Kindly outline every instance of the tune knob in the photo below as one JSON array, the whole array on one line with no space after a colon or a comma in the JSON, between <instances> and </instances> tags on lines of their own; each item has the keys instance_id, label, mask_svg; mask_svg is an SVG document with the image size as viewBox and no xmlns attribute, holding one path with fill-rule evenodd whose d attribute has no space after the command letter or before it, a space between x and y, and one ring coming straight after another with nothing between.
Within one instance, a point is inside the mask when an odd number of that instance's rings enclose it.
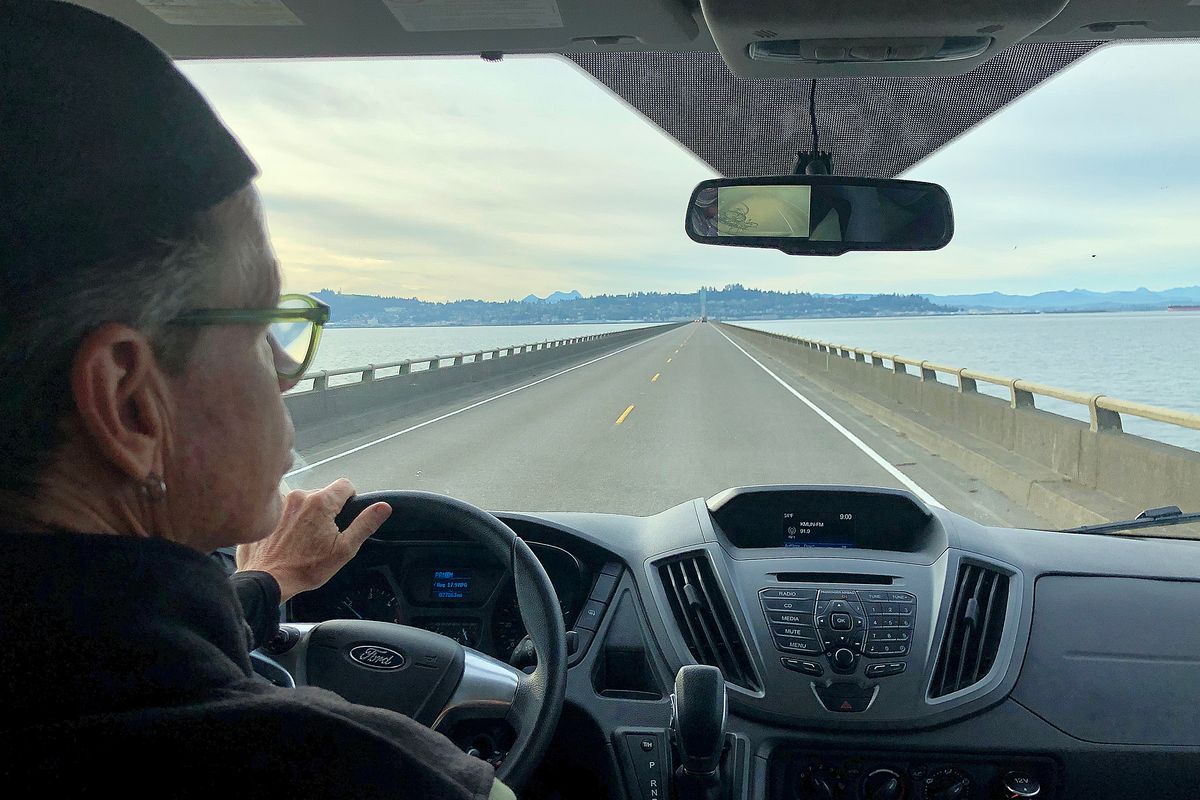
<instances>
[{"instance_id":1,"label":"tune knob","mask_svg":"<svg viewBox=\"0 0 1200 800\"><path fill-rule=\"evenodd\" d=\"M1029 773L1020 771L1011 771L1004 775L1002 782L1002 797L1006 800L1019 800L1023 798L1039 797L1041 789L1040 783L1037 778Z\"/></svg>"},{"instance_id":2,"label":"tune knob","mask_svg":"<svg viewBox=\"0 0 1200 800\"><path fill-rule=\"evenodd\" d=\"M834 665L842 669L848 669L854 664L855 656L851 649L842 648L835 651L833 657Z\"/></svg>"}]
</instances>

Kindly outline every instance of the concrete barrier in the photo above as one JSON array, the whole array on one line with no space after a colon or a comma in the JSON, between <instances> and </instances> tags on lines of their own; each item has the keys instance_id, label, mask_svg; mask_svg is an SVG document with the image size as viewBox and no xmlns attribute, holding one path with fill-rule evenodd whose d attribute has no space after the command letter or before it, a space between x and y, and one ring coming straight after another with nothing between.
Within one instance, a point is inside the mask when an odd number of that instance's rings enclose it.
<instances>
[{"instance_id":1,"label":"concrete barrier","mask_svg":"<svg viewBox=\"0 0 1200 800\"><path fill-rule=\"evenodd\" d=\"M370 430L393 419L443 405L451 401L465 405L491 394L667 331L679 324L667 324L554 341L512 346L451 356L440 356L307 374L311 389L289 393L283 397L296 429L296 447L303 450ZM329 386L329 378L361 374L356 382ZM396 375L377 377L380 370L397 369Z\"/></svg>"},{"instance_id":2,"label":"concrete barrier","mask_svg":"<svg viewBox=\"0 0 1200 800\"><path fill-rule=\"evenodd\" d=\"M1149 507L1195 504L1200 486L1200 453L1122 432L1121 414L1200 429L1200 416L939 364L721 323L730 337L768 354L839 395L853 405L996 488L1051 523L1065 527L1131 516ZM1089 408L1089 423L1037 408L1038 396L1078 403ZM1007 387L1008 400L978 392L979 382Z\"/></svg>"}]
</instances>

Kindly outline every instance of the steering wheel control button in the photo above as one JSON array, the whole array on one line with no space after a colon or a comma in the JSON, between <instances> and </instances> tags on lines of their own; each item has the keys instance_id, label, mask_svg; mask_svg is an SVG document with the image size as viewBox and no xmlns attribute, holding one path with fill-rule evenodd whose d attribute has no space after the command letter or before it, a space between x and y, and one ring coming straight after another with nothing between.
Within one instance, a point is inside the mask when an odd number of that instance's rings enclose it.
<instances>
[{"instance_id":1,"label":"steering wheel control button","mask_svg":"<svg viewBox=\"0 0 1200 800\"><path fill-rule=\"evenodd\" d=\"M847 631L853 627L853 621L850 615L845 613L834 613L830 615L830 627L832 630Z\"/></svg>"},{"instance_id":2,"label":"steering wheel control button","mask_svg":"<svg viewBox=\"0 0 1200 800\"><path fill-rule=\"evenodd\" d=\"M824 669L822 665L815 661L790 657L781 657L781 663L786 669L817 677L824 675Z\"/></svg>"},{"instance_id":3,"label":"steering wheel control button","mask_svg":"<svg viewBox=\"0 0 1200 800\"><path fill-rule=\"evenodd\" d=\"M595 600L589 600L580 613L578 618L575 623L575 629L585 629L593 631L597 629L602 618L606 607L605 603Z\"/></svg>"},{"instance_id":4,"label":"steering wheel control button","mask_svg":"<svg viewBox=\"0 0 1200 800\"><path fill-rule=\"evenodd\" d=\"M1025 772L1013 771L1007 773L1002 780L1002 796L1008 800L1017 800L1021 798L1028 798L1040 796L1041 786L1039 780L1034 776Z\"/></svg>"},{"instance_id":5,"label":"steering wheel control button","mask_svg":"<svg viewBox=\"0 0 1200 800\"><path fill-rule=\"evenodd\" d=\"M885 677L901 673L905 670L906 662L887 662L871 664L866 667L865 673L868 678L878 678Z\"/></svg>"},{"instance_id":6,"label":"steering wheel control button","mask_svg":"<svg viewBox=\"0 0 1200 800\"><path fill-rule=\"evenodd\" d=\"M836 713L858 713L866 710L871 704L877 692L877 687L862 687L853 683L843 683L831 682L827 686L823 686L818 683L813 683L813 691L824 708L829 711Z\"/></svg>"}]
</instances>

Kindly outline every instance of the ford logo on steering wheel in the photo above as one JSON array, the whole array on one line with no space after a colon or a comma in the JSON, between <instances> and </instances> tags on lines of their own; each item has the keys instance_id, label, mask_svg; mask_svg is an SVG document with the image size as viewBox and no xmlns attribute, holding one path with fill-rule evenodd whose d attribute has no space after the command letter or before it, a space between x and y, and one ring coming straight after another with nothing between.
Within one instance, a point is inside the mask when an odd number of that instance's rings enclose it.
<instances>
[{"instance_id":1,"label":"ford logo on steering wheel","mask_svg":"<svg viewBox=\"0 0 1200 800\"><path fill-rule=\"evenodd\" d=\"M371 669L389 671L400 669L405 666L406 660L402 654L389 648L378 645L360 645L352 648L349 652L349 657L358 664Z\"/></svg>"}]
</instances>

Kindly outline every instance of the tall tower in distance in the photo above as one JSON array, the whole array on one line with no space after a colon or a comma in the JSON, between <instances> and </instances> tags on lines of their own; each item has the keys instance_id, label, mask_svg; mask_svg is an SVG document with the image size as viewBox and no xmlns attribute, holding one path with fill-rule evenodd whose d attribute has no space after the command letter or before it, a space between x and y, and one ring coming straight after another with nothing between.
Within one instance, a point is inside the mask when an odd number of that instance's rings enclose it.
<instances>
[{"instance_id":1,"label":"tall tower in distance","mask_svg":"<svg viewBox=\"0 0 1200 800\"><path fill-rule=\"evenodd\" d=\"M706 307L706 287L702 286L700 290L700 322L707 322Z\"/></svg>"}]
</instances>

